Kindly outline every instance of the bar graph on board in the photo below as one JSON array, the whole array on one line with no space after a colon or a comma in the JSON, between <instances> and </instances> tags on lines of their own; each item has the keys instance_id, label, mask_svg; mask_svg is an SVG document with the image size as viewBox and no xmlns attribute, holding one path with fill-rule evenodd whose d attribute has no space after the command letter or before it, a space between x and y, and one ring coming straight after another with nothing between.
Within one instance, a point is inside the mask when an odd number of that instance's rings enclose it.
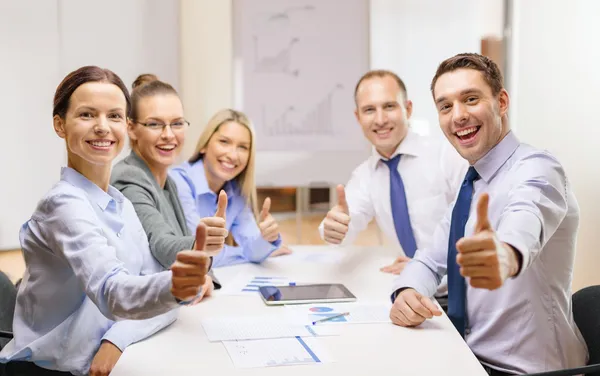
<instances>
[{"instance_id":1,"label":"bar graph on board","mask_svg":"<svg viewBox=\"0 0 600 376\"><path fill-rule=\"evenodd\" d=\"M343 89L343 85L337 84L334 88L329 91L325 97L315 104L315 106L302 114L295 106L289 106L280 114L271 121L267 118L267 107L263 104L263 124L266 128L266 133L270 136L316 135L334 135L333 120L333 98L337 91Z\"/></svg>"},{"instance_id":2,"label":"bar graph on board","mask_svg":"<svg viewBox=\"0 0 600 376\"><path fill-rule=\"evenodd\" d=\"M296 77L300 74L298 69L291 69L292 63L292 50L295 44L299 42L299 38L293 38L289 41L288 45L273 56L269 56L259 57L259 38L254 35L254 42L255 66L254 71L257 73L286 73Z\"/></svg>"}]
</instances>

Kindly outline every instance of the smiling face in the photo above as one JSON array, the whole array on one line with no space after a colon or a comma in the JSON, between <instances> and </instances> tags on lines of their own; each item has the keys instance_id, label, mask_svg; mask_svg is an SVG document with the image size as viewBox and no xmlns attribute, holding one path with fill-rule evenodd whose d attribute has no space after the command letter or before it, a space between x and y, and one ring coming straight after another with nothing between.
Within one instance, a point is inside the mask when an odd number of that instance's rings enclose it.
<instances>
[{"instance_id":1,"label":"smiling face","mask_svg":"<svg viewBox=\"0 0 600 376\"><path fill-rule=\"evenodd\" d=\"M391 76L376 77L364 80L360 85L356 94L356 104L357 108L355 112L356 117L362 128L365 136L382 156L390 158L408 132L408 121L412 112L412 103L404 98L404 94L396 81Z\"/></svg>"},{"instance_id":2,"label":"smiling face","mask_svg":"<svg viewBox=\"0 0 600 376\"><path fill-rule=\"evenodd\" d=\"M124 145L126 129L126 114L127 104L125 96L119 87L111 83L105 82L88 82L78 87L70 97L68 109L63 119L58 115L54 115L54 127L57 134L66 140L69 162L69 166L80 172L99 167L110 169L112 161L117 157Z\"/></svg>"},{"instance_id":3,"label":"smiling face","mask_svg":"<svg viewBox=\"0 0 600 376\"><path fill-rule=\"evenodd\" d=\"M203 155L203 161L205 169L205 173L210 189L216 192L227 182L235 178L244 171L248 164L252 139L251 134L248 128L236 122L229 121L220 125L210 139L207 145L200 151Z\"/></svg>"},{"instance_id":4,"label":"smiling face","mask_svg":"<svg viewBox=\"0 0 600 376\"><path fill-rule=\"evenodd\" d=\"M152 168L167 169L176 162L184 143L187 126L185 122L182 103L178 96L174 94L157 94L142 98L136 103L137 117L136 122L129 122L129 137L133 140L135 152ZM165 124L172 124L170 126L161 127ZM145 126L139 123L147 124Z\"/></svg>"},{"instance_id":5,"label":"smiling face","mask_svg":"<svg viewBox=\"0 0 600 376\"><path fill-rule=\"evenodd\" d=\"M466 159L472 165L484 156L503 139L509 130L508 123L502 120L508 112L509 100L508 94L504 88L497 95L493 95L491 87L487 84L481 72L474 69L461 68L442 74L436 81L433 93L438 113L440 126L445 135L462 157Z\"/></svg>"}]
</instances>

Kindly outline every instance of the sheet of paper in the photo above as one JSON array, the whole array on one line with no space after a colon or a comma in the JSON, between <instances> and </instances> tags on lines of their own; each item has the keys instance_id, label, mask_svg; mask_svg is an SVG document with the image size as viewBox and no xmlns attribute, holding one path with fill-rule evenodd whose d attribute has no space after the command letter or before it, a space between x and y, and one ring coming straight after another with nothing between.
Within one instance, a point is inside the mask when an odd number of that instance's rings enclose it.
<instances>
[{"instance_id":1,"label":"sheet of paper","mask_svg":"<svg viewBox=\"0 0 600 376\"><path fill-rule=\"evenodd\" d=\"M294 262L301 262L323 264L336 264L340 263L345 259L349 257L349 252L346 250L338 250L330 249L332 250L320 251L295 252L289 255L281 256L279 261Z\"/></svg>"},{"instance_id":2,"label":"sheet of paper","mask_svg":"<svg viewBox=\"0 0 600 376\"><path fill-rule=\"evenodd\" d=\"M295 283L296 282L286 277L268 276L251 276L249 277L243 275L230 281L224 281L224 285L218 293L221 295L254 295L258 296L259 286L283 286Z\"/></svg>"},{"instance_id":3,"label":"sheet of paper","mask_svg":"<svg viewBox=\"0 0 600 376\"><path fill-rule=\"evenodd\" d=\"M202 325L207 336L210 342L234 340L264 339L281 338L300 336L305 336L307 337L325 335L337 335L336 331L329 330L322 327L318 328L311 325L300 324L287 319L285 313L281 315L275 316L247 316L229 317L209 318L202 320Z\"/></svg>"},{"instance_id":4,"label":"sheet of paper","mask_svg":"<svg viewBox=\"0 0 600 376\"><path fill-rule=\"evenodd\" d=\"M338 315L349 311L348 315L339 317L317 324L316 326L328 324L353 323L384 323L391 322L389 315L392 304L374 303L342 303L328 304L323 304L295 305L286 307L292 314L297 323L309 325L316 321L321 319Z\"/></svg>"},{"instance_id":5,"label":"sheet of paper","mask_svg":"<svg viewBox=\"0 0 600 376\"><path fill-rule=\"evenodd\" d=\"M324 346L319 342L318 338L306 337L295 337L293 338L265 339L259 340L231 341L224 341L223 344L227 351L236 368L251 368L293 365L318 364L326 363L334 361Z\"/></svg>"}]
</instances>

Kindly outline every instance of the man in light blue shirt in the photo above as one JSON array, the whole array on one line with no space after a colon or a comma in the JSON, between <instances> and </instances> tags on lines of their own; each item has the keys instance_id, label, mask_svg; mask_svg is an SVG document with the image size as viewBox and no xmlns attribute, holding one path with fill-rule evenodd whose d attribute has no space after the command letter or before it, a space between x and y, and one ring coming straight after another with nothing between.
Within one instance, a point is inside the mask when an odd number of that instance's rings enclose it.
<instances>
[{"instance_id":1,"label":"man in light blue shirt","mask_svg":"<svg viewBox=\"0 0 600 376\"><path fill-rule=\"evenodd\" d=\"M432 316L441 314L429 298L434 294L443 275L448 274L449 301L448 316L490 375L540 372L585 365L587 358L586 344L574 322L571 307L571 286L576 239L579 220L579 209L561 164L549 153L521 143L511 131L508 119L509 96L502 84L502 76L496 64L487 58L476 54L460 54L441 63L432 82L431 89L438 112L441 128L450 142L471 165L455 202L435 231L432 246L420 250L394 283L392 298L394 302L390 316L395 325L416 326Z\"/></svg>"}]
</instances>

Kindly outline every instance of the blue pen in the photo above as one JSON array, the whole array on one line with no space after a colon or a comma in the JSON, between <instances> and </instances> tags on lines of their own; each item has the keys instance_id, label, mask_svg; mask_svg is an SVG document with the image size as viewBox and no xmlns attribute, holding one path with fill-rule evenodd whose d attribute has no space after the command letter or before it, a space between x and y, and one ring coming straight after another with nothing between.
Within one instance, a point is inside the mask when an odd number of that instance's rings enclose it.
<instances>
[{"instance_id":1,"label":"blue pen","mask_svg":"<svg viewBox=\"0 0 600 376\"><path fill-rule=\"evenodd\" d=\"M289 286L296 286L296 282L289 282Z\"/></svg>"},{"instance_id":2,"label":"blue pen","mask_svg":"<svg viewBox=\"0 0 600 376\"><path fill-rule=\"evenodd\" d=\"M346 312L339 314L328 317L314 321L313 320L312 325L316 325L318 323L329 321L334 319L337 318L349 315L351 313L347 312Z\"/></svg>"}]
</instances>

